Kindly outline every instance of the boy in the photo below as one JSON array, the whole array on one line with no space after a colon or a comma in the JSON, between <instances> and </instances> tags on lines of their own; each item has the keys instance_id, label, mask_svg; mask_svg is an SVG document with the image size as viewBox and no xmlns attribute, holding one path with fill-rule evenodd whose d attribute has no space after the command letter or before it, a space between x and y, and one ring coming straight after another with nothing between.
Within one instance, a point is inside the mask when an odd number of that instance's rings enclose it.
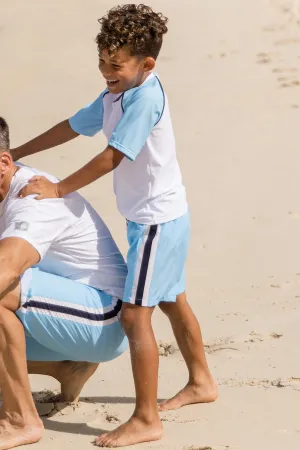
<instances>
[{"instance_id":1,"label":"boy","mask_svg":"<svg viewBox=\"0 0 300 450\"><path fill-rule=\"evenodd\" d=\"M167 99L158 77L153 71L161 48L163 35L167 32L167 19L146 6L129 4L111 9L105 17L100 19L101 29L96 39L99 55L99 68L108 86L95 101L75 114L69 121L65 121L26 144L14 150L13 154L18 158L61 144L81 134L91 136L102 129L108 140L108 145L105 150L77 172L56 184L40 177L34 177L30 185L22 191L20 195L38 194L36 199L62 197L89 184L110 171L114 170L114 187L119 211L126 218L129 247L127 262L128 271L121 315L122 324L130 344L132 367L136 391L136 407L133 415L129 421L112 432L103 434L95 442L102 447L113 447L129 445L162 438L162 427L157 409L158 352L151 324L151 319L155 306L159 305L170 321L179 346L189 370L189 380L185 388L171 399L161 404L160 410L175 409L187 404L214 401L217 397L217 389L207 366L199 325L186 299L184 269L190 233L190 222L187 202L176 155L175 144Z\"/></svg>"}]
</instances>

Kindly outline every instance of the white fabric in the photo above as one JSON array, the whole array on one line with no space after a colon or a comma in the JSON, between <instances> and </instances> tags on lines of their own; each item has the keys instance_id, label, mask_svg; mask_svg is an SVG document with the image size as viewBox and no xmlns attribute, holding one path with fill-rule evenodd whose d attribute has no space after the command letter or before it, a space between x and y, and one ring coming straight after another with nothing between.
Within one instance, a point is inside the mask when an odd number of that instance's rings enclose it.
<instances>
[{"instance_id":1,"label":"white fabric","mask_svg":"<svg viewBox=\"0 0 300 450\"><path fill-rule=\"evenodd\" d=\"M123 258L107 227L91 205L77 193L72 194L62 199L48 199L37 201L31 196L22 199L18 198L18 193L29 181L36 174L45 176L52 181L59 181L50 175L25 166L19 165L19 169L12 179L9 191L6 197L0 204L0 238L17 237L27 240L38 252L41 259L38 266L41 270L80 282L122 299L127 271Z\"/></svg>"}]
</instances>

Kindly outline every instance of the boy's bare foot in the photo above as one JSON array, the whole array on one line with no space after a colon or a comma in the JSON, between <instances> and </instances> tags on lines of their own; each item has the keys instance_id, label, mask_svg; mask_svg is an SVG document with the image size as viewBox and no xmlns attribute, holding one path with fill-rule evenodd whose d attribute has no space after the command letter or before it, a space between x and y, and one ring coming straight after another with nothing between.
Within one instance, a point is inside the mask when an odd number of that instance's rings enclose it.
<instances>
[{"instance_id":1,"label":"boy's bare foot","mask_svg":"<svg viewBox=\"0 0 300 450\"><path fill-rule=\"evenodd\" d=\"M80 362L67 361L63 361L60 366L59 375L56 377L61 384L61 394L56 397L55 402L70 402L74 403L78 402L80 393L84 385L89 378L93 375L97 368L99 364L98 363Z\"/></svg>"},{"instance_id":2,"label":"boy's bare foot","mask_svg":"<svg viewBox=\"0 0 300 450\"><path fill-rule=\"evenodd\" d=\"M95 445L102 447L119 447L137 444L139 443L153 441L161 439L163 434L163 429L161 423L159 419L151 423L146 423L134 416L132 416L130 420L113 431L100 435L95 441Z\"/></svg>"},{"instance_id":3,"label":"boy's bare foot","mask_svg":"<svg viewBox=\"0 0 300 450\"><path fill-rule=\"evenodd\" d=\"M1 414L0 425L0 450L5 450L13 448L19 446L28 444L32 444L38 442L42 438L44 429L42 421L37 417L33 415L30 417L28 417L25 422L18 414L12 413L14 414Z\"/></svg>"},{"instance_id":4,"label":"boy's bare foot","mask_svg":"<svg viewBox=\"0 0 300 450\"><path fill-rule=\"evenodd\" d=\"M210 403L215 401L218 397L218 391L217 386L213 380L211 380L204 384L195 384L189 383L180 391L172 398L163 402L158 405L159 411L165 411L178 409L186 405L198 403Z\"/></svg>"}]
</instances>

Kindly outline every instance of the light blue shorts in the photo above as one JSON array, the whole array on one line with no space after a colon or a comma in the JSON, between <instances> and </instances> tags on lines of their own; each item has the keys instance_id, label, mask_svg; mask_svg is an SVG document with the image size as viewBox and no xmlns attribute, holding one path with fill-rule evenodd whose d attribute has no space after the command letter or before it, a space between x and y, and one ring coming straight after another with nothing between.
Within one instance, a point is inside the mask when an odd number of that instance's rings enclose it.
<instances>
[{"instance_id":1,"label":"light blue shorts","mask_svg":"<svg viewBox=\"0 0 300 450\"><path fill-rule=\"evenodd\" d=\"M111 360L122 354L128 346L127 339L119 322L119 318L122 302L116 298L83 284L61 277L40 271L37 267L26 271L21 278L21 307L15 312L25 328L27 360L36 361L59 361L66 360L96 362L103 362Z\"/></svg>"},{"instance_id":2,"label":"light blue shorts","mask_svg":"<svg viewBox=\"0 0 300 450\"><path fill-rule=\"evenodd\" d=\"M129 303L141 306L151 307L160 303L161 301L172 302L176 302L176 296L185 291L185 265L190 237L190 215L188 213L183 216L175 220L158 225L145 225L127 221L127 235L129 246L130 246L127 257L128 273L126 281L125 290L123 301Z\"/></svg>"}]
</instances>

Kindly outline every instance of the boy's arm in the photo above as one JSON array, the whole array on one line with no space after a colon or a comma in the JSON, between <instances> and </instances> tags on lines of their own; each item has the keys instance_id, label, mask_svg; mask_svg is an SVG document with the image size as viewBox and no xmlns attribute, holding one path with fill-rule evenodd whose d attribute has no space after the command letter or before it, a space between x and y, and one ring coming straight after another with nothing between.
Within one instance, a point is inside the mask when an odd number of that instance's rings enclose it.
<instances>
[{"instance_id":1,"label":"boy's arm","mask_svg":"<svg viewBox=\"0 0 300 450\"><path fill-rule=\"evenodd\" d=\"M33 194L37 194L36 199L41 200L45 198L57 198L64 197L69 194L82 188L95 181L99 178L115 169L121 162L125 155L109 145L102 153L98 155L83 167L74 173L58 183L53 183L44 177L40 176L36 176L31 179L29 184L20 191L20 197L25 197Z\"/></svg>"},{"instance_id":2,"label":"boy's arm","mask_svg":"<svg viewBox=\"0 0 300 450\"><path fill-rule=\"evenodd\" d=\"M14 160L54 147L67 142L73 139L79 135L92 136L101 130L103 125L103 98L107 90L105 90L99 95L95 101L89 104L80 110L73 116L69 119L58 124L44 133L23 145L11 150Z\"/></svg>"},{"instance_id":3,"label":"boy's arm","mask_svg":"<svg viewBox=\"0 0 300 450\"><path fill-rule=\"evenodd\" d=\"M95 181L99 178L114 170L120 163L124 157L124 154L109 145L105 150L94 158L88 163L83 167L57 184L58 197L63 197L88 185Z\"/></svg>"},{"instance_id":4,"label":"boy's arm","mask_svg":"<svg viewBox=\"0 0 300 450\"><path fill-rule=\"evenodd\" d=\"M67 142L73 139L79 135L79 134L72 129L68 120L64 120L66 121L61 122L42 134L23 145L11 150L14 161L19 159L39 152L59 145Z\"/></svg>"}]
</instances>

